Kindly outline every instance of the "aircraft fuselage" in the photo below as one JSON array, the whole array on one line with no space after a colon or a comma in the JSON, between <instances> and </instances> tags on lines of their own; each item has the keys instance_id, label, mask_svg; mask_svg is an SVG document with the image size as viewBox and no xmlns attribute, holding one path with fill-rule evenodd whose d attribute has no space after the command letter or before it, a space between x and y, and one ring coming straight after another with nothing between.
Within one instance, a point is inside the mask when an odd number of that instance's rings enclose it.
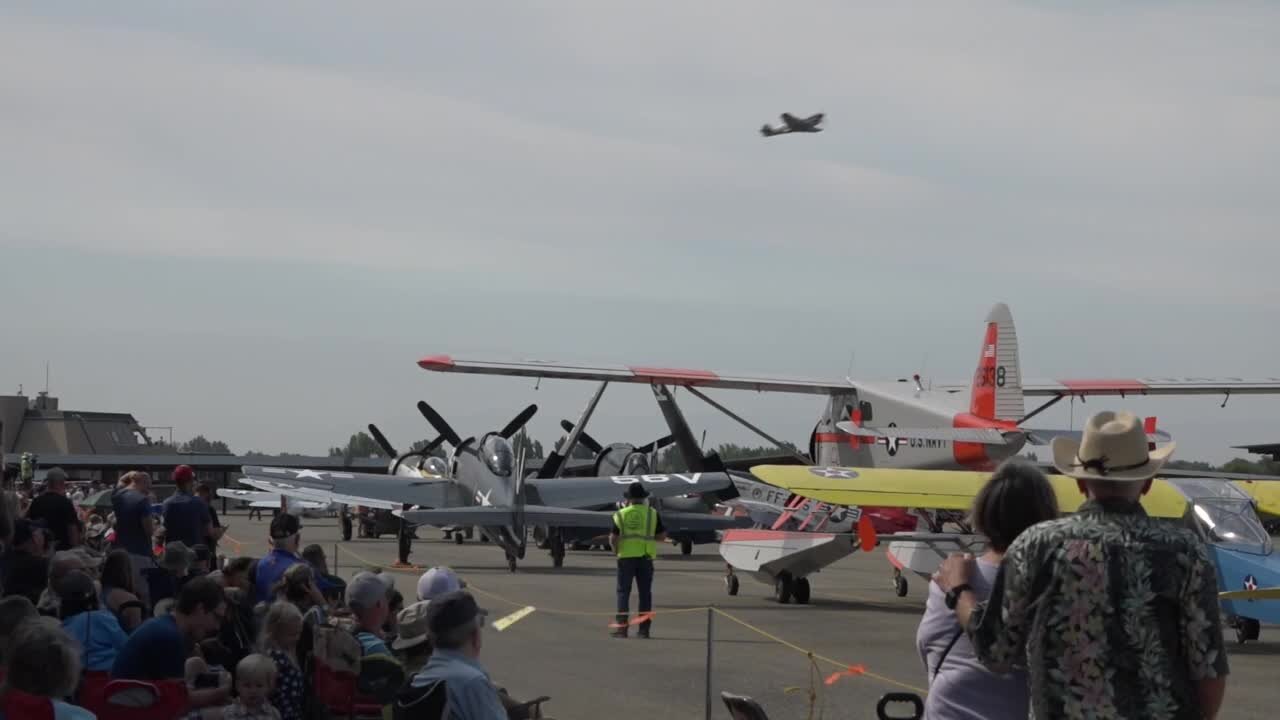
<instances>
[{"instance_id":1,"label":"aircraft fuselage","mask_svg":"<svg viewBox=\"0 0 1280 720\"><path fill-rule=\"evenodd\" d=\"M811 454L816 464L830 466L929 469L991 470L1004 459L1014 456L1023 448L1025 440L1015 439L1003 446L936 439L904 438L884 438L852 435L838 428L836 423L852 420L867 427L941 428L987 428L1014 429L1013 424L978 417L968 412L966 394L924 389L912 392L908 383L894 383L883 386L860 385L846 393L829 396L826 409L811 435Z\"/></svg>"}]
</instances>

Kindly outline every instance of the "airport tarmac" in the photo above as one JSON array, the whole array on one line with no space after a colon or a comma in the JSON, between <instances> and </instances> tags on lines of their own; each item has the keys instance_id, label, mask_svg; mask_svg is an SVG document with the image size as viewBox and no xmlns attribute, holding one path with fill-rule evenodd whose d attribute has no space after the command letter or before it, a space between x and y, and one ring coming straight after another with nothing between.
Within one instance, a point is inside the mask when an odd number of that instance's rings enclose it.
<instances>
[{"instance_id":1,"label":"airport tarmac","mask_svg":"<svg viewBox=\"0 0 1280 720\"><path fill-rule=\"evenodd\" d=\"M474 540L457 546L436 528L420 528L411 559L417 566L450 565L465 578L494 621L530 605L536 609L501 631L486 629L481 659L495 681L521 700L549 694L546 716L564 719L607 716L612 720L704 717L709 604L730 615L714 615L712 659L713 718L730 717L719 697L721 691L751 695L776 719L808 718L811 691L830 718L874 718L877 699L889 692L921 692L927 679L915 646L915 631L925 603L926 583L912 577L907 597L898 599L891 588L889 567L880 551L853 556L812 577L813 597L810 605L779 605L771 599L771 588L744 576L738 597L727 596L723 580L724 566L715 545L700 545L686 558L668 544L661 548L654 589L657 612L651 640L609 638L614 599L613 559L606 552L568 552L563 569L553 569L548 554L531 546L518 572L509 574L500 550ZM1241 647L1226 630L1232 671L1223 718L1255 718L1271 714L1280 695L1273 682L1280 655L1280 627L1264 626L1260 641ZM348 578L368 563L388 568L396 556L395 538L341 540L336 518L305 518L302 544L321 543L333 567L336 544L339 575ZM269 518L256 521L236 512L223 516L229 533L251 557L265 554ZM419 572L396 571L398 587L411 601ZM842 669L852 671L825 685L825 680ZM232 555L234 546L224 543L219 552ZM823 657L813 661L797 647Z\"/></svg>"}]
</instances>

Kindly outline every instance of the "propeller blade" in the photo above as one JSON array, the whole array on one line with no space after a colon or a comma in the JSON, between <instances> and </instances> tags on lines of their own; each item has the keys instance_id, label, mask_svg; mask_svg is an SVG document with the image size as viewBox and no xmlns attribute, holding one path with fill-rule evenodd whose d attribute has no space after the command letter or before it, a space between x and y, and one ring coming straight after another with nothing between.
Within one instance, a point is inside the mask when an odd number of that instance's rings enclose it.
<instances>
[{"instance_id":1,"label":"propeller blade","mask_svg":"<svg viewBox=\"0 0 1280 720\"><path fill-rule=\"evenodd\" d=\"M370 423L367 427L375 441L388 457L395 458L398 454L386 438L374 424Z\"/></svg>"},{"instance_id":2,"label":"propeller blade","mask_svg":"<svg viewBox=\"0 0 1280 720\"><path fill-rule=\"evenodd\" d=\"M604 451L604 447L584 430L579 435L578 442L582 444L597 455ZM574 427L573 423L567 420L562 420L560 424L562 428L568 433L572 433Z\"/></svg>"},{"instance_id":3,"label":"propeller blade","mask_svg":"<svg viewBox=\"0 0 1280 720\"><path fill-rule=\"evenodd\" d=\"M444 442L445 438L442 436L438 436L431 441L420 451L424 457L428 456Z\"/></svg>"},{"instance_id":4,"label":"propeller blade","mask_svg":"<svg viewBox=\"0 0 1280 720\"><path fill-rule=\"evenodd\" d=\"M531 417L536 413L537 409L536 404L530 404L507 424L498 434L504 438L509 439L526 424Z\"/></svg>"},{"instance_id":5,"label":"propeller blade","mask_svg":"<svg viewBox=\"0 0 1280 720\"><path fill-rule=\"evenodd\" d=\"M667 435L638 448L635 451L646 455L663 448L673 443L675 438L671 435Z\"/></svg>"},{"instance_id":6,"label":"propeller blade","mask_svg":"<svg viewBox=\"0 0 1280 720\"><path fill-rule=\"evenodd\" d=\"M461 443L461 438L445 420L433 408L423 401L417 402L417 408L427 422L433 426L439 434L441 438L457 448Z\"/></svg>"}]
</instances>

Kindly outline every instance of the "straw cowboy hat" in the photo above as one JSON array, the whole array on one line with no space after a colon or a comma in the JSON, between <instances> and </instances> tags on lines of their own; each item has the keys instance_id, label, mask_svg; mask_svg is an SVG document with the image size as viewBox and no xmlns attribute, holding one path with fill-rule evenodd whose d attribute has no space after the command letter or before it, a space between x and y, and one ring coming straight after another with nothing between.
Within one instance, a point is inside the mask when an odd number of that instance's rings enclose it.
<instances>
[{"instance_id":1,"label":"straw cowboy hat","mask_svg":"<svg viewBox=\"0 0 1280 720\"><path fill-rule=\"evenodd\" d=\"M1088 419L1080 440L1066 437L1057 437L1052 440L1053 463L1058 471L1072 478L1114 481L1142 481L1154 477L1172 454L1176 443L1171 442L1158 449L1149 449L1149 441L1142 423L1136 415L1128 412L1101 411Z\"/></svg>"}]
</instances>

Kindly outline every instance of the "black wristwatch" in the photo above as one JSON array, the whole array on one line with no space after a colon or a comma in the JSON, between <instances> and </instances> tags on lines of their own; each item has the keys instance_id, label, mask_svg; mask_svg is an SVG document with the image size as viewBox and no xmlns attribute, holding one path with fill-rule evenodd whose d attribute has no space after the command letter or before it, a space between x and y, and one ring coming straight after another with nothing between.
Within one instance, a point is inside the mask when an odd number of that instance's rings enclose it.
<instances>
[{"instance_id":1,"label":"black wristwatch","mask_svg":"<svg viewBox=\"0 0 1280 720\"><path fill-rule=\"evenodd\" d=\"M973 590L972 586L967 583L964 583L953 588L945 594L945 604L948 609L955 610L959 597L963 592Z\"/></svg>"}]
</instances>

